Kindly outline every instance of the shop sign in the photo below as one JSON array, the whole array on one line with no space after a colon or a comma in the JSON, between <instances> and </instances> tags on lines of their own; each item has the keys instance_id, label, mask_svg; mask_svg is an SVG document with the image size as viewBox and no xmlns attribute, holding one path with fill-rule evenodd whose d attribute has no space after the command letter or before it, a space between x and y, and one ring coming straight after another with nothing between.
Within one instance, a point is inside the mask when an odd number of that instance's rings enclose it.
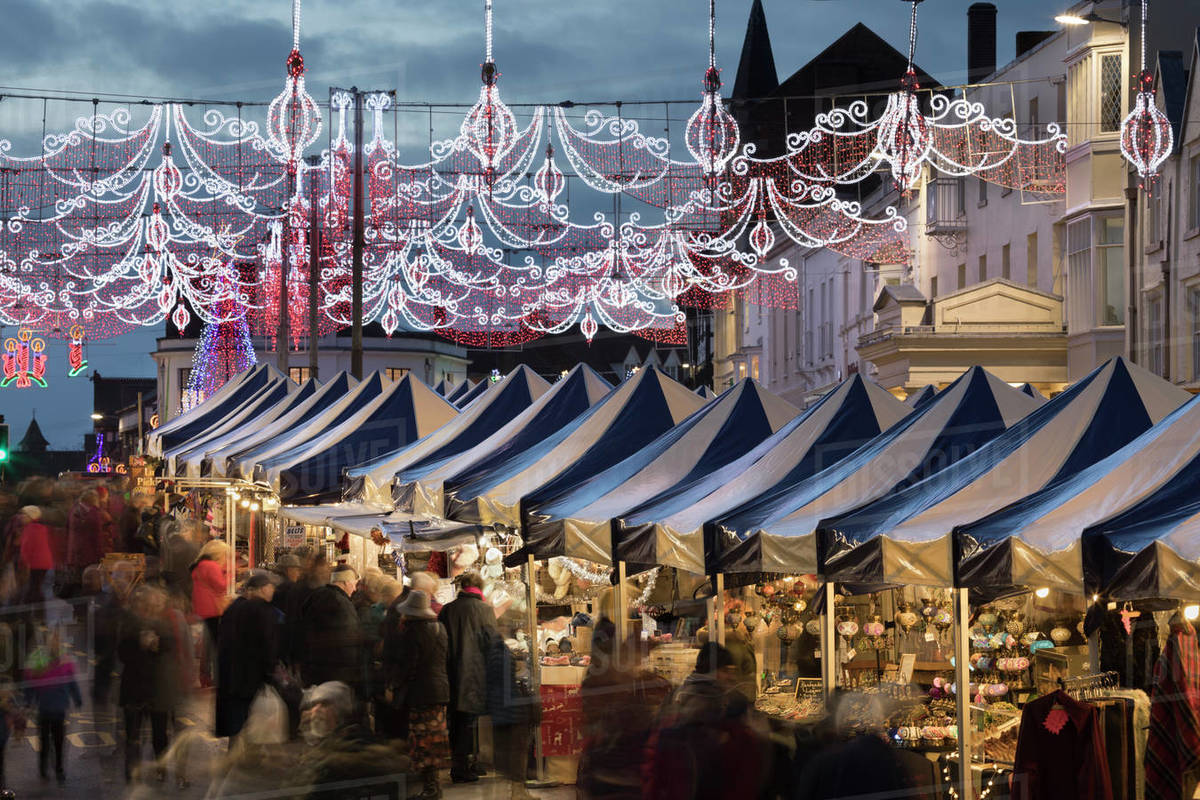
<instances>
[{"instance_id":1,"label":"shop sign","mask_svg":"<svg viewBox=\"0 0 1200 800\"><path fill-rule=\"evenodd\" d=\"M303 525L293 525L285 527L284 546L292 549L300 547L305 544L305 531Z\"/></svg>"}]
</instances>

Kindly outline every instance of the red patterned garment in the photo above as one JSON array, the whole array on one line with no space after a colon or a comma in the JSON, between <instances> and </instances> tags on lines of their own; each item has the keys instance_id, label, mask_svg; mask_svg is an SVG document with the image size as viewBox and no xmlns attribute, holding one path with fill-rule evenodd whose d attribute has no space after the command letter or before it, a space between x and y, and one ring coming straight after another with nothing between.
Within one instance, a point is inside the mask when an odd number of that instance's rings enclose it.
<instances>
[{"instance_id":1,"label":"red patterned garment","mask_svg":"<svg viewBox=\"0 0 1200 800\"><path fill-rule=\"evenodd\" d=\"M1097 709L1090 704L1078 701L1061 691L1056 691L1027 704L1023 712L1017 743L1012 788L1013 800L1112 800L1113 796L1106 752L1104 748Z\"/></svg>"},{"instance_id":2,"label":"red patterned garment","mask_svg":"<svg viewBox=\"0 0 1200 800\"><path fill-rule=\"evenodd\" d=\"M1152 689L1150 726L1145 758L1146 782L1145 800L1184 800L1192 797L1200 774L1200 649L1195 632L1191 625L1181 619L1172 621L1170 636L1156 666L1154 684Z\"/></svg>"}]
</instances>

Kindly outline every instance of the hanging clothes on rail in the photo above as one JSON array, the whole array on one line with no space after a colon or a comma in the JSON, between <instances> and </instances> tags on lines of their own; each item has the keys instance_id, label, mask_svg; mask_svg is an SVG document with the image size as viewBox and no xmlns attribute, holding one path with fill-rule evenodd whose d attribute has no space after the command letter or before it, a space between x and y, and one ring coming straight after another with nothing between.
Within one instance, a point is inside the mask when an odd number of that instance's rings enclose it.
<instances>
[{"instance_id":1,"label":"hanging clothes on rail","mask_svg":"<svg viewBox=\"0 0 1200 800\"><path fill-rule=\"evenodd\" d=\"M1024 708L1016 750L1013 783L1013 797L1017 800L1113 800L1113 795L1099 712L1093 705L1076 700L1060 689L1032 702Z\"/></svg>"},{"instance_id":2,"label":"hanging clothes on rail","mask_svg":"<svg viewBox=\"0 0 1200 800\"><path fill-rule=\"evenodd\" d=\"M1194 628L1178 614L1170 622L1171 631L1155 670L1155 681L1151 696L1150 726L1145 760L1146 780L1146 800L1185 800L1192 797L1200 777L1200 650Z\"/></svg>"}]
</instances>

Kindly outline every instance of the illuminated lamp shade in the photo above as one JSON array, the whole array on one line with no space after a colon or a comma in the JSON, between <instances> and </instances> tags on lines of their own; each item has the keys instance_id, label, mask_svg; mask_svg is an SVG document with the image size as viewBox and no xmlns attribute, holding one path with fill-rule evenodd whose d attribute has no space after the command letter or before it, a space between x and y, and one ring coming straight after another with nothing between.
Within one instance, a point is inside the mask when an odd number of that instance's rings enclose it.
<instances>
[{"instance_id":1,"label":"illuminated lamp shade","mask_svg":"<svg viewBox=\"0 0 1200 800\"><path fill-rule=\"evenodd\" d=\"M914 71L910 69L903 77L901 90L889 96L886 108L880 120L877 138L877 152L889 165L897 187L904 191L910 191L915 185L921 174L923 162L928 158L932 145L932 138L928 122L922 112L915 90L919 88Z\"/></svg>"},{"instance_id":2,"label":"illuminated lamp shade","mask_svg":"<svg viewBox=\"0 0 1200 800\"><path fill-rule=\"evenodd\" d=\"M1137 171L1143 188L1151 191L1161 165L1169 155L1173 147L1173 131L1169 120L1156 103L1153 88L1153 74L1143 71L1138 79L1139 89L1135 97L1132 110L1122 123L1120 145L1122 154Z\"/></svg>"}]
</instances>

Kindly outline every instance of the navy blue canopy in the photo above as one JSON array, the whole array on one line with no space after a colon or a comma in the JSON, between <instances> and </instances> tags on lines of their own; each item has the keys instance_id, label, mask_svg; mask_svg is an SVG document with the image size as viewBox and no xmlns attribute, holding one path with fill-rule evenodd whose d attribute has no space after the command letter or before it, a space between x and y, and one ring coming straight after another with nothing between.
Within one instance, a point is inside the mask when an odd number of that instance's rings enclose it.
<instances>
[{"instance_id":1,"label":"navy blue canopy","mask_svg":"<svg viewBox=\"0 0 1200 800\"><path fill-rule=\"evenodd\" d=\"M256 471L256 479L266 479L286 502L310 504L340 499L343 470L383 452L391 452L432 433L458 415L456 408L410 374L394 384L358 414L319 436L259 464Z\"/></svg>"},{"instance_id":2,"label":"navy blue canopy","mask_svg":"<svg viewBox=\"0 0 1200 800\"><path fill-rule=\"evenodd\" d=\"M453 398L448 398L460 409L464 408L480 396L489 390L493 384L490 379L485 379L464 391Z\"/></svg>"},{"instance_id":3,"label":"navy blue canopy","mask_svg":"<svg viewBox=\"0 0 1200 800\"><path fill-rule=\"evenodd\" d=\"M446 398L447 392L454 386L448 382L447 379L444 378L436 384L433 388L435 392Z\"/></svg>"},{"instance_id":4,"label":"navy blue canopy","mask_svg":"<svg viewBox=\"0 0 1200 800\"><path fill-rule=\"evenodd\" d=\"M523 534L527 551L542 559L561 554L586 559L599 563L611 563L611 520L681 483L690 483L735 461L800 413L795 407L763 389L755 380L743 380L644 447L617 464L557 494L536 490L523 498L526 519Z\"/></svg>"},{"instance_id":5,"label":"navy blue canopy","mask_svg":"<svg viewBox=\"0 0 1200 800\"><path fill-rule=\"evenodd\" d=\"M445 482L447 516L461 521L503 524L513 528L520 527L521 499L535 491L552 496L624 459L704 405L705 401L655 368L647 368L638 372L600 402L560 430L532 447L480 466L466 481Z\"/></svg>"},{"instance_id":6,"label":"navy blue canopy","mask_svg":"<svg viewBox=\"0 0 1200 800\"><path fill-rule=\"evenodd\" d=\"M449 423L425 438L379 457L356 465L347 471L343 485L343 498L387 503L391 498L393 480L401 471L411 476L408 480L415 480L429 473L439 465L481 443L521 413L550 388L549 384L525 365L519 365L478 403L465 410Z\"/></svg>"},{"instance_id":7,"label":"navy blue canopy","mask_svg":"<svg viewBox=\"0 0 1200 800\"><path fill-rule=\"evenodd\" d=\"M198 451L202 452L207 445L234 431L254 426L259 417L268 415L273 407L289 402L289 394L295 394L299 388L289 380L281 380L271 383L245 401L220 420L186 441L164 451L163 456L168 474L182 474L186 469L183 463L184 458Z\"/></svg>"},{"instance_id":8,"label":"navy blue canopy","mask_svg":"<svg viewBox=\"0 0 1200 800\"><path fill-rule=\"evenodd\" d=\"M638 505L623 511L613 525L617 558L636 565L657 564L672 566L696 573L706 572L712 565L711 547L705 545L704 524L774 486L797 481L840 461L865 442L909 413L909 409L885 390L855 374L826 395L812 407L741 456L718 469L706 472L702 467Z\"/></svg>"},{"instance_id":9,"label":"navy blue canopy","mask_svg":"<svg viewBox=\"0 0 1200 800\"><path fill-rule=\"evenodd\" d=\"M1045 486L1060 481L1101 460L1140 435L1179 406L1187 394L1119 358L1107 362L1048 403L1044 403L1020 420L1005 419L995 411L980 411L980 416L966 423L959 456L947 450L948 466L915 482L910 482L850 511L822 520L817 529L827 578L860 583L910 583L945 586L954 582L953 533L955 526L980 517Z\"/></svg>"},{"instance_id":10,"label":"navy blue canopy","mask_svg":"<svg viewBox=\"0 0 1200 800\"><path fill-rule=\"evenodd\" d=\"M194 408L177 420L173 420L151 434L149 441L151 454L161 456L165 451L177 446L202 433L222 420L248 400L270 385L287 378L269 365L261 365L252 369L242 376L237 376L229 382L236 384L228 392L219 392L207 401Z\"/></svg>"},{"instance_id":11,"label":"navy blue canopy","mask_svg":"<svg viewBox=\"0 0 1200 800\"><path fill-rule=\"evenodd\" d=\"M927 384L919 390L907 396L904 401L910 408L918 408L933 399L937 393L936 387L931 384Z\"/></svg>"},{"instance_id":12,"label":"navy blue canopy","mask_svg":"<svg viewBox=\"0 0 1200 800\"><path fill-rule=\"evenodd\" d=\"M609 394L613 387L589 366L580 363L512 420L479 444L428 469L419 478L402 471L396 478L393 497L397 507L411 512L442 517L445 513L444 482L464 483L487 470L492 464L505 461L535 446L570 423ZM468 409L462 416L472 413L475 409Z\"/></svg>"},{"instance_id":13,"label":"navy blue canopy","mask_svg":"<svg viewBox=\"0 0 1200 800\"><path fill-rule=\"evenodd\" d=\"M451 402L455 402L467 393L470 392L475 385L470 379L464 379L463 382L455 386L448 387L448 391L445 395L446 399Z\"/></svg>"}]
</instances>

